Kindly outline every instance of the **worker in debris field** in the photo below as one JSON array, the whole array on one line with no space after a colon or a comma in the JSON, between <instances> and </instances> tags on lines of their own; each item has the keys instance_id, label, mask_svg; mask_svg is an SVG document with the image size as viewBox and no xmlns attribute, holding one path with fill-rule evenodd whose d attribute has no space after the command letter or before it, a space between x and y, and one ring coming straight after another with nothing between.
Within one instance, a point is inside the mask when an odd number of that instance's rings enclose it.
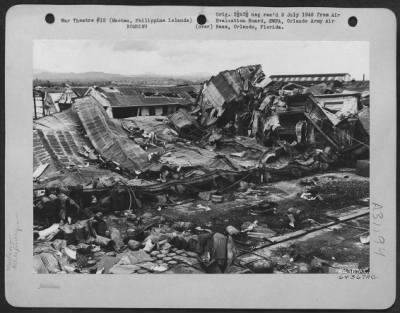
<instances>
[{"instance_id":1,"label":"worker in debris field","mask_svg":"<svg viewBox=\"0 0 400 313\"><path fill-rule=\"evenodd\" d=\"M57 197L59 201L59 217L61 221L61 222L70 224L75 222L79 219L81 211L80 206L72 199L68 196L66 195L65 190L61 189L57 195Z\"/></svg>"},{"instance_id":2,"label":"worker in debris field","mask_svg":"<svg viewBox=\"0 0 400 313\"><path fill-rule=\"evenodd\" d=\"M209 273L224 273L232 264L236 254L236 251L233 239L229 234L225 235L220 233L215 233L209 237L205 244L203 253L201 257L203 268Z\"/></svg>"},{"instance_id":3,"label":"worker in debris field","mask_svg":"<svg viewBox=\"0 0 400 313\"><path fill-rule=\"evenodd\" d=\"M108 229L108 227L106 223L103 218L103 214L101 212L97 212L95 215L90 218L89 222L89 226L91 233L92 236L95 237L98 235L103 236L103 237L106 236L106 233Z\"/></svg>"}]
</instances>

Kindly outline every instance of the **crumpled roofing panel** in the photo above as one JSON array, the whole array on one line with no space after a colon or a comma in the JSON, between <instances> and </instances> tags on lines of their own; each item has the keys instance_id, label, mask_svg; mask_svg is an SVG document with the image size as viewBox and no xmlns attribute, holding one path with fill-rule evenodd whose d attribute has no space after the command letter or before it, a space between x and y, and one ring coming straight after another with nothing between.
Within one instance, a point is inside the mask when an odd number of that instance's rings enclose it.
<instances>
[{"instance_id":1,"label":"crumpled roofing panel","mask_svg":"<svg viewBox=\"0 0 400 313\"><path fill-rule=\"evenodd\" d=\"M66 171L63 173L59 172L55 172L43 175L43 181L35 182L34 184L34 188L52 188L64 186L71 186L75 187L80 186L84 186L93 183L95 180L97 184L97 188L109 187L113 186L117 182L127 182L128 180L122 176L118 174L107 169L99 169L91 166L86 168L79 168L72 171Z\"/></svg>"},{"instance_id":2,"label":"crumpled roofing panel","mask_svg":"<svg viewBox=\"0 0 400 313\"><path fill-rule=\"evenodd\" d=\"M76 100L74 107L85 130L91 142L100 155L106 160L118 162L122 168L134 171L143 171L149 164L145 151L138 145L128 138L124 130L115 121L111 120L99 103L94 98L89 96Z\"/></svg>"},{"instance_id":3,"label":"crumpled roofing panel","mask_svg":"<svg viewBox=\"0 0 400 313\"><path fill-rule=\"evenodd\" d=\"M362 93L363 92L369 92L370 88L370 84L369 80L366 80L362 81L352 81L343 83L343 89L349 91L358 92Z\"/></svg>"},{"instance_id":4,"label":"crumpled roofing panel","mask_svg":"<svg viewBox=\"0 0 400 313\"><path fill-rule=\"evenodd\" d=\"M161 132L167 128L168 128L168 117L166 116L134 116L136 117L131 117L123 119L123 123L127 126L131 126L136 127L140 129L142 129L148 133L153 132L157 132L161 131Z\"/></svg>"},{"instance_id":5,"label":"crumpled roofing panel","mask_svg":"<svg viewBox=\"0 0 400 313\"><path fill-rule=\"evenodd\" d=\"M190 88L164 87L145 88L135 87L113 87L112 89L104 87L100 87L98 91L105 94L109 102L112 107L124 107L133 106L137 107L148 106L153 106L172 105L176 104L181 105L193 104L194 100L189 94ZM145 96L145 92L154 93L154 96ZM167 95L170 94L175 94L179 97L172 97ZM192 91L196 93L194 87Z\"/></svg>"},{"instance_id":6,"label":"crumpled roofing panel","mask_svg":"<svg viewBox=\"0 0 400 313\"><path fill-rule=\"evenodd\" d=\"M75 94L79 97L83 97L87 91L88 91L89 87L74 86L72 87L71 88Z\"/></svg>"},{"instance_id":7,"label":"crumpled roofing panel","mask_svg":"<svg viewBox=\"0 0 400 313\"><path fill-rule=\"evenodd\" d=\"M90 149L94 149L88 138L84 136L84 130L82 127L77 114L72 108L65 111L34 121L33 140L33 157L34 171L40 164L50 164L40 177L39 181L34 182L34 188L42 188L85 185L97 180L101 186L111 186L114 180L124 181L124 177L107 169L98 169L96 165L89 164L84 156L78 152L84 151L83 147L86 146ZM117 128L115 126L112 132L115 132ZM69 168L70 164L73 167Z\"/></svg>"},{"instance_id":8,"label":"crumpled roofing panel","mask_svg":"<svg viewBox=\"0 0 400 313\"><path fill-rule=\"evenodd\" d=\"M237 72L225 72L223 74L226 80L227 80L234 91L235 95L240 95L243 85L242 87L242 82L243 82L240 76Z\"/></svg>"},{"instance_id":9,"label":"crumpled roofing panel","mask_svg":"<svg viewBox=\"0 0 400 313\"><path fill-rule=\"evenodd\" d=\"M225 102L224 98L212 82L203 90L203 98L219 111L220 116L223 112L223 106Z\"/></svg>"},{"instance_id":10,"label":"crumpled roofing panel","mask_svg":"<svg viewBox=\"0 0 400 313\"><path fill-rule=\"evenodd\" d=\"M222 96L224 98L225 102L229 102L235 99L239 94L238 92L237 94L235 88L231 85L235 85L236 88L239 89L243 88L243 84L239 76L229 72L224 72L226 73L221 73L214 77L210 83L214 85ZM229 76L229 79L225 78Z\"/></svg>"},{"instance_id":11,"label":"crumpled roofing panel","mask_svg":"<svg viewBox=\"0 0 400 313\"><path fill-rule=\"evenodd\" d=\"M53 159L52 158L49 152L44 145L43 140L36 129L34 129L33 132L33 171L34 171L41 165L48 164L50 165L46 168L45 173L55 172L57 170L57 166Z\"/></svg>"},{"instance_id":12,"label":"crumpled roofing panel","mask_svg":"<svg viewBox=\"0 0 400 313\"><path fill-rule=\"evenodd\" d=\"M314 96L315 102L321 109L334 126L338 125L342 120L349 116L353 116L357 114L358 110L357 108L358 104L358 98L353 94L335 94L331 96L327 95L323 96ZM329 107L334 109L335 113L330 112ZM332 102L332 104L329 103Z\"/></svg>"},{"instance_id":13,"label":"crumpled roofing panel","mask_svg":"<svg viewBox=\"0 0 400 313\"><path fill-rule=\"evenodd\" d=\"M202 92L204 100L212 104L218 111L220 116L224 110L223 105L232 101L237 100L241 97L243 91L247 91L250 83L254 85L258 78L263 74L261 65L255 65L251 66L247 66L238 68L234 70L220 72L219 74L211 78Z\"/></svg>"},{"instance_id":14,"label":"crumpled roofing panel","mask_svg":"<svg viewBox=\"0 0 400 313\"><path fill-rule=\"evenodd\" d=\"M176 144L171 154L163 155L160 159L160 163L174 167L182 167L180 168L188 167L201 168L207 172L211 170L237 170L233 164L230 159L225 156L220 156L216 153L199 147L190 146L186 145Z\"/></svg>"},{"instance_id":15,"label":"crumpled roofing panel","mask_svg":"<svg viewBox=\"0 0 400 313\"><path fill-rule=\"evenodd\" d=\"M174 124L176 128L181 129L185 128L186 127L197 127L198 125L197 121L186 111L181 109L169 116L169 120L170 120L172 124Z\"/></svg>"},{"instance_id":16,"label":"crumpled roofing panel","mask_svg":"<svg viewBox=\"0 0 400 313\"><path fill-rule=\"evenodd\" d=\"M34 142L35 146L39 146L39 140L53 160L62 167L65 167L71 165L83 165L86 163L86 159L79 153L85 145L91 147L90 143L83 135L81 126L77 117L76 113L71 110L68 110L49 116L44 117L38 120L34 121ZM34 153L34 159L36 154Z\"/></svg>"},{"instance_id":17,"label":"crumpled roofing panel","mask_svg":"<svg viewBox=\"0 0 400 313\"><path fill-rule=\"evenodd\" d=\"M92 87L91 86L87 92L88 95L93 97L94 98L104 107L108 107L111 105L107 98L107 97L104 92L102 92L99 90Z\"/></svg>"}]
</instances>

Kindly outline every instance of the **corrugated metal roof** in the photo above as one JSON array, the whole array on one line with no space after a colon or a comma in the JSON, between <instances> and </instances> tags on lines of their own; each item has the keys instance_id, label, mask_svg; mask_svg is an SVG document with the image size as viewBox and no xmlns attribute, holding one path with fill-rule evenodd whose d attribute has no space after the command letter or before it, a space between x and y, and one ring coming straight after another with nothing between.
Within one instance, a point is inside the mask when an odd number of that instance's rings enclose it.
<instances>
[{"instance_id":1,"label":"corrugated metal roof","mask_svg":"<svg viewBox=\"0 0 400 313\"><path fill-rule=\"evenodd\" d=\"M101 105L92 97L88 96L83 98L77 99L73 106L76 111L83 126L92 144L105 160L118 162L122 168L134 171L143 171L149 164L146 152L138 145L133 142L117 122L110 119Z\"/></svg>"},{"instance_id":2,"label":"corrugated metal roof","mask_svg":"<svg viewBox=\"0 0 400 313\"><path fill-rule=\"evenodd\" d=\"M139 116L141 117L135 116L137 117L131 117L123 119L123 123L124 123L130 126L136 127L142 129L148 133L159 130L161 131L165 130L168 126L168 117L166 116Z\"/></svg>"},{"instance_id":3,"label":"corrugated metal roof","mask_svg":"<svg viewBox=\"0 0 400 313\"><path fill-rule=\"evenodd\" d=\"M210 103L213 107L217 109L219 113L218 115L221 115L223 111L223 106L225 102L224 98L213 83L210 83L203 91L203 98L206 102Z\"/></svg>"},{"instance_id":4,"label":"corrugated metal roof","mask_svg":"<svg viewBox=\"0 0 400 313\"><path fill-rule=\"evenodd\" d=\"M341 76L350 75L347 73L318 73L316 74L286 74L272 75L268 76L272 79L279 78L284 78L305 77L317 77L336 76Z\"/></svg>"},{"instance_id":5,"label":"corrugated metal roof","mask_svg":"<svg viewBox=\"0 0 400 313\"><path fill-rule=\"evenodd\" d=\"M78 97L83 97L87 91L88 91L89 87L73 86L75 87L71 87L71 88Z\"/></svg>"},{"instance_id":6,"label":"corrugated metal roof","mask_svg":"<svg viewBox=\"0 0 400 313\"><path fill-rule=\"evenodd\" d=\"M33 128L33 170L35 171L40 165L49 164L49 166L48 166L43 174L47 173L45 174L51 173L57 171L58 167L57 165L50 154L44 143L44 141L37 130Z\"/></svg>"},{"instance_id":7,"label":"corrugated metal roof","mask_svg":"<svg viewBox=\"0 0 400 313\"><path fill-rule=\"evenodd\" d=\"M109 87L102 87L97 89L104 94L112 107L128 107L132 106L137 107L159 106L178 105L188 105L194 103L195 99L193 96L197 94L197 89L189 86L177 87Z\"/></svg>"},{"instance_id":8,"label":"corrugated metal roof","mask_svg":"<svg viewBox=\"0 0 400 313\"><path fill-rule=\"evenodd\" d=\"M46 150L46 151L52 158L52 160L62 168L64 168L70 165L84 165L87 161L79 152L83 150L83 146L91 147L90 143L83 135L81 126L76 114L71 110L67 110L56 114L44 117L38 120L34 121L34 146L39 148L41 143ZM42 149L37 156L34 151L34 157L41 159L39 155L44 153ZM43 159L40 163L44 163Z\"/></svg>"},{"instance_id":9,"label":"corrugated metal roof","mask_svg":"<svg viewBox=\"0 0 400 313\"><path fill-rule=\"evenodd\" d=\"M352 81L348 82L345 82L343 85L343 89L350 91L362 92L369 91L370 89L370 82L368 81Z\"/></svg>"},{"instance_id":10,"label":"corrugated metal roof","mask_svg":"<svg viewBox=\"0 0 400 313\"><path fill-rule=\"evenodd\" d=\"M263 74L261 65L253 65L251 66L246 66L235 69L236 70L223 71L209 80L202 92L203 98L206 104L210 104L218 110L219 117L223 113L224 109L223 107L225 103L228 103L239 99L244 91L248 90L249 82L254 85L257 80Z\"/></svg>"},{"instance_id":11,"label":"corrugated metal roof","mask_svg":"<svg viewBox=\"0 0 400 313\"><path fill-rule=\"evenodd\" d=\"M219 170L237 170L241 166L235 167L232 162L229 158L225 156L221 156L217 153L198 147L187 145L179 144L175 144L171 154L163 155L160 159L160 163L165 164L172 167L181 167L183 168L188 167L199 168L206 172L218 169Z\"/></svg>"},{"instance_id":12,"label":"corrugated metal roof","mask_svg":"<svg viewBox=\"0 0 400 313\"><path fill-rule=\"evenodd\" d=\"M93 183L95 180L97 183L97 187L109 187L114 185L116 181L125 182L129 180L118 174L107 169L98 169L91 166L86 168L78 168L73 171L55 172L47 174L43 176L43 180L34 184L34 188L52 188L64 186L84 186Z\"/></svg>"},{"instance_id":13,"label":"corrugated metal roof","mask_svg":"<svg viewBox=\"0 0 400 313\"><path fill-rule=\"evenodd\" d=\"M198 124L196 120L187 111L183 110L180 110L169 116L170 121L179 129L183 129L189 127L198 127Z\"/></svg>"},{"instance_id":14,"label":"corrugated metal roof","mask_svg":"<svg viewBox=\"0 0 400 313\"><path fill-rule=\"evenodd\" d=\"M334 126L338 125L343 119L341 116L355 115L358 111L359 93L353 94L334 94L318 96L309 96L313 101L321 110Z\"/></svg>"}]
</instances>

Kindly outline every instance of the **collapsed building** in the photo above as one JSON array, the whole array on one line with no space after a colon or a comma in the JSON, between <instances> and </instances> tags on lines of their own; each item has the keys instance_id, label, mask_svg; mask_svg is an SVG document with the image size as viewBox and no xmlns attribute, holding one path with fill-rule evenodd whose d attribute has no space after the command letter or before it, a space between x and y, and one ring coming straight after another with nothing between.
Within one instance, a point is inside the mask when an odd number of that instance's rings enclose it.
<instances>
[{"instance_id":1,"label":"collapsed building","mask_svg":"<svg viewBox=\"0 0 400 313\"><path fill-rule=\"evenodd\" d=\"M369 85L363 82L328 80L315 84L287 81L266 76L258 64L217 73L199 89L186 87L144 88L118 87L93 87L72 99L70 108L34 121L34 202L35 270L40 273L84 273L211 272L273 272L277 265L271 261L249 260L249 246L257 239L258 248L287 241L293 229L301 232L301 227L320 229L323 220L311 225L305 209L280 208L277 195L269 191L270 185L285 180L292 180L294 190L301 190L302 201L322 201L320 184L332 184L323 174L345 165L354 167L357 160L369 158ZM340 217L332 210L326 212L323 218L336 218L332 225L355 217L365 218L365 207L350 207L351 213ZM235 225L224 222L232 209L241 211ZM351 176L359 185L368 186L368 178L346 174L344 178ZM306 263L307 272L322 270L322 266ZM241 252L246 263L237 263L240 245L245 247ZM248 220L250 215L259 215L264 224ZM206 214L213 216L215 224L204 220ZM346 187L348 183L342 176L339 183ZM362 199L369 193L357 190ZM364 160L362 174L368 176Z\"/></svg>"},{"instance_id":2,"label":"collapsed building","mask_svg":"<svg viewBox=\"0 0 400 313\"><path fill-rule=\"evenodd\" d=\"M33 93L34 107L34 117L39 118L44 116L49 115L66 110L70 108L73 102L73 100L81 97L85 95L89 87L72 87L67 84L63 87L46 87L36 86Z\"/></svg>"},{"instance_id":3,"label":"collapsed building","mask_svg":"<svg viewBox=\"0 0 400 313\"><path fill-rule=\"evenodd\" d=\"M111 117L118 118L124 118L136 116L166 116L175 112L180 108L185 108L191 105L196 101L197 93L197 89L195 85L190 86L160 87L139 87L125 86L93 87L88 90L87 95L91 95L104 105L103 106Z\"/></svg>"},{"instance_id":4,"label":"collapsed building","mask_svg":"<svg viewBox=\"0 0 400 313\"><path fill-rule=\"evenodd\" d=\"M297 144L310 145L317 147L328 145L337 152L341 153L363 147L362 151L356 150L360 154L364 153L363 157L368 157L369 134L357 116L361 111L369 111L369 84L357 82L349 82L348 74L304 75L273 75L266 79L259 66L245 68L249 71L245 76L242 68L227 72L222 72L208 82L201 93L199 105L201 112L200 120L205 127L215 123L220 127L228 125L234 128L237 134L254 136L267 146L280 139ZM263 79L268 83L260 88L259 86ZM310 79L315 79L317 83L310 85ZM224 96L224 91L229 91L228 95Z\"/></svg>"}]
</instances>

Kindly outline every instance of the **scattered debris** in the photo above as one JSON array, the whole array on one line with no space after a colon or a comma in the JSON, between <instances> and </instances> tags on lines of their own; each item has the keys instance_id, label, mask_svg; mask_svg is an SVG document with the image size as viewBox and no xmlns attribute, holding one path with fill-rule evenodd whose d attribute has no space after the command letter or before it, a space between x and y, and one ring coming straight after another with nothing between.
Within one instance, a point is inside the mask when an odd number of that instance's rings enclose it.
<instances>
[{"instance_id":1,"label":"scattered debris","mask_svg":"<svg viewBox=\"0 0 400 313\"><path fill-rule=\"evenodd\" d=\"M272 261L266 260L258 260L254 262L249 264L250 269L254 272L257 273L272 273L274 270L274 265Z\"/></svg>"},{"instance_id":2,"label":"scattered debris","mask_svg":"<svg viewBox=\"0 0 400 313\"><path fill-rule=\"evenodd\" d=\"M209 206L201 205L203 204L198 204L197 207L198 208L203 210L207 212L207 211L211 211L211 208Z\"/></svg>"},{"instance_id":3,"label":"scattered debris","mask_svg":"<svg viewBox=\"0 0 400 313\"><path fill-rule=\"evenodd\" d=\"M350 200L342 195L369 185L369 85L361 91L357 90L359 83L325 79L308 81L277 76L266 77L260 65L250 65L217 73L201 86L151 87L91 87L81 92L69 86L62 90L61 109L47 99L57 113L34 120L33 200L34 214L34 268L37 273L141 274L150 273L274 273L319 273L332 271L334 256L330 255L326 261L309 252L306 257L299 253L282 255L280 260L262 258L244 265L236 261L239 253L305 235L313 227L320 227L324 219L334 220L340 213L340 202L334 203L339 196L346 205ZM353 202L368 203L370 194L359 192ZM369 235L358 235L362 244L369 244ZM356 170L342 172L340 179L335 173L351 166ZM360 225L353 225L353 229L363 229Z\"/></svg>"},{"instance_id":4,"label":"scattered debris","mask_svg":"<svg viewBox=\"0 0 400 313\"><path fill-rule=\"evenodd\" d=\"M302 193L300 197L300 198L311 201L316 200L316 199L323 200L321 196L319 194L315 194L308 192L304 193Z\"/></svg>"},{"instance_id":5,"label":"scattered debris","mask_svg":"<svg viewBox=\"0 0 400 313\"><path fill-rule=\"evenodd\" d=\"M364 236L360 236L360 242L363 244L369 244L370 242L370 236L368 235L362 235Z\"/></svg>"},{"instance_id":6,"label":"scattered debris","mask_svg":"<svg viewBox=\"0 0 400 313\"><path fill-rule=\"evenodd\" d=\"M37 239L42 240L50 240L54 238L57 234L59 231L59 224L54 224L48 228L38 232L39 238Z\"/></svg>"}]
</instances>

